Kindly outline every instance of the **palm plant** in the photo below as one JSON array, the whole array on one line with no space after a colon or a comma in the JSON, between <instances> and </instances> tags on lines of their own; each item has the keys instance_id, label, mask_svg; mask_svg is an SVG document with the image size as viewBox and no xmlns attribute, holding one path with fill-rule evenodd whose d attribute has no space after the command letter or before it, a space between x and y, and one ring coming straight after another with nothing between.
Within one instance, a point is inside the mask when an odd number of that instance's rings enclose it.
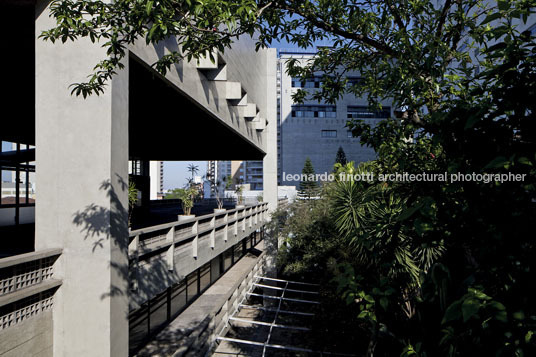
<instances>
[{"instance_id":1,"label":"palm plant","mask_svg":"<svg viewBox=\"0 0 536 357\"><path fill-rule=\"evenodd\" d=\"M210 185L213 193L214 193L217 203L218 209L222 209L223 207L223 198L220 191L222 182L218 180L212 179L213 180L209 180Z\"/></svg>"},{"instance_id":2,"label":"palm plant","mask_svg":"<svg viewBox=\"0 0 536 357\"><path fill-rule=\"evenodd\" d=\"M243 195L244 187L241 185L236 185L235 190L235 192L237 196L237 201L238 205L242 205L243 203Z\"/></svg>"},{"instance_id":3,"label":"palm plant","mask_svg":"<svg viewBox=\"0 0 536 357\"><path fill-rule=\"evenodd\" d=\"M195 198L198 193L197 189L192 187L188 188L181 188L175 189L165 198L176 198L181 200L181 204L183 211L183 215L190 215L193 207Z\"/></svg>"},{"instance_id":4,"label":"palm plant","mask_svg":"<svg viewBox=\"0 0 536 357\"><path fill-rule=\"evenodd\" d=\"M138 201L138 191L136 187L134 182L130 181L129 180L128 193L129 212L128 215L128 224L129 228L131 225L131 221L133 209L136 204Z\"/></svg>"},{"instance_id":5,"label":"palm plant","mask_svg":"<svg viewBox=\"0 0 536 357\"><path fill-rule=\"evenodd\" d=\"M199 167L198 166L193 164L189 164L187 169L191 174L191 179L190 183L193 183L194 177L199 171Z\"/></svg>"}]
</instances>

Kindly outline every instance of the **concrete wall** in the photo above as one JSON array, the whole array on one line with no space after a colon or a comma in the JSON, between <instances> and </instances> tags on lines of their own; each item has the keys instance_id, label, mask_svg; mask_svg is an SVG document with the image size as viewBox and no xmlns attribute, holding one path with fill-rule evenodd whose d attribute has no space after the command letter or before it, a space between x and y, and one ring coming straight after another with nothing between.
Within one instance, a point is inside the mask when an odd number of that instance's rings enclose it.
<instances>
[{"instance_id":1,"label":"concrete wall","mask_svg":"<svg viewBox=\"0 0 536 357\"><path fill-rule=\"evenodd\" d=\"M53 357L53 327L52 310L39 313L21 323L0 331L0 357L17 357L26 356Z\"/></svg>"}]
</instances>

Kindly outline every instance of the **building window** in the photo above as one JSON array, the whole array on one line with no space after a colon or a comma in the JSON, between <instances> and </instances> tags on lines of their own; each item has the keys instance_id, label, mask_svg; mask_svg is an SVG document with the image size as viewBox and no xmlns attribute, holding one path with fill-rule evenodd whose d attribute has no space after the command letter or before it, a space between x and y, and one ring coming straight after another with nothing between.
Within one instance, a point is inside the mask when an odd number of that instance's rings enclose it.
<instances>
[{"instance_id":1,"label":"building window","mask_svg":"<svg viewBox=\"0 0 536 357\"><path fill-rule=\"evenodd\" d=\"M295 88L320 88L322 84L322 77L316 77L305 79L298 78L294 77L291 81L292 83L292 87Z\"/></svg>"},{"instance_id":2,"label":"building window","mask_svg":"<svg viewBox=\"0 0 536 357\"><path fill-rule=\"evenodd\" d=\"M356 77L350 76L352 77L347 77L347 84L350 88L350 86L361 85L363 81L363 78L361 77Z\"/></svg>"},{"instance_id":3,"label":"building window","mask_svg":"<svg viewBox=\"0 0 536 357\"><path fill-rule=\"evenodd\" d=\"M336 138L337 136L337 131L335 130L322 130L321 133L321 137L328 138Z\"/></svg>"},{"instance_id":4,"label":"building window","mask_svg":"<svg viewBox=\"0 0 536 357\"><path fill-rule=\"evenodd\" d=\"M298 118L302 117L321 118L337 118L336 111L336 106L326 105L317 106L309 105L292 105L292 117Z\"/></svg>"},{"instance_id":5,"label":"building window","mask_svg":"<svg viewBox=\"0 0 536 357\"><path fill-rule=\"evenodd\" d=\"M376 111L371 110L366 106L347 106L347 119L370 119L372 118L385 119L390 117L390 107L384 107L380 110Z\"/></svg>"},{"instance_id":6,"label":"building window","mask_svg":"<svg viewBox=\"0 0 536 357\"><path fill-rule=\"evenodd\" d=\"M350 138L356 138L356 136L354 136L351 130L347 130L347 137Z\"/></svg>"}]
</instances>

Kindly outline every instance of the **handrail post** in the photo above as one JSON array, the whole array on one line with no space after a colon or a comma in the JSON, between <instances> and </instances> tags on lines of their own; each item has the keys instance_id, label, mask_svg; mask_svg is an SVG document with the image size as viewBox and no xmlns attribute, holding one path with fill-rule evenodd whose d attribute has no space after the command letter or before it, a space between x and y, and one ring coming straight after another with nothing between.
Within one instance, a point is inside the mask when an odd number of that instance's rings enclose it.
<instances>
[{"instance_id":1,"label":"handrail post","mask_svg":"<svg viewBox=\"0 0 536 357\"><path fill-rule=\"evenodd\" d=\"M215 247L215 216L213 216L210 222L210 226L212 229L210 233L210 246L213 250Z\"/></svg>"},{"instance_id":2,"label":"handrail post","mask_svg":"<svg viewBox=\"0 0 536 357\"><path fill-rule=\"evenodd\" d=\"M195 237L192 242L192 256L195 258L199 257L198 256L198 242L199 238L198 231L198 220L196 220L192 227L192 233L195 234Z\"/></svg>"},{"instance_id":3,"label":"handrail post","mask_svg":"<svg viewBox=\"0 0 536 357\"><path fill-rule=\"evenodd\" d=\"M228 231L229 227L228 222L228 213L226 213L224 217L224 221L225 225L224 228L224 242L227 242L228 240Z\"/></svg>"},{"instance_id":4,"label":"handrail post","mask_svg":"<svg viewBox=\"0 0 536 357\"><path fill-rule=\"evenodd\" d=\"M166 255L167 269L170 271L174 271L174 249L175 245L174 242L175 230L175 226L172 226L168 232L166 236L166 241L171 243L166 253Z\"/></svg>"},{"instance_id":5,"label":"handrail post","mask_svg":"<svg viewBox=\"0 0 536 357\"><path fill-rule=\"evenodd\" d=\"M238 234L238 211L235 211L234 214L234 221L233 232L236 237Z\"/></svg>"},{"instance_id":6,"label":"handrail post","mask_svg":"<svg viewBox=\"0 0 536 357\"><path fill-rule=\"evenodd\" d=\"M130 288L131 291L137 291L138 287L139 263L139 234L134 237L134 239L130 243L128 247L128 256L133 259L133 263L129 270L129 274Z\"/></svg>"}]
</instances>

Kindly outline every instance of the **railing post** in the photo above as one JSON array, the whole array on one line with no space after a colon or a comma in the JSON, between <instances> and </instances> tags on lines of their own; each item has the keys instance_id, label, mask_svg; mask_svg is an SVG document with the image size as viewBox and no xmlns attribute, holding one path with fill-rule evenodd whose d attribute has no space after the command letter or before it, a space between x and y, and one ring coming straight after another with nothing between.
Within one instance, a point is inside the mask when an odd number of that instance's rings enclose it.
<instances>
[{"instance_id":1,"label":"railing post","mask_svg":"<svg viewBox=\"0 0 536 357\"><path fill-rule=\"evenodd\" d=\"M233 232L236 237L238 234L238 211L235 211L234 214L234 221Z\"/></svg>"},{"instance_id":2,"label":"railing post","mask_svg":"<svg viewBox=\"0 0 536 357\"><path fill-rule=\"evenodd\" d=\"M166 255L167 269L170 271L174 271L174 249L175 245L174 244L175 226L171 227L166 236L166 241L171 243L171 244L168 248Z\"/></svg>"},{"instance_id":3,"label":"railing post","mask_svg":"<svg viewBox=\"0 0 536 357\"><path fill-rule=\"evenodd\" d=\"M227 242L228 240L228 231L229 227L228 222L228 213L226 213L224 217L224 221L225 225L224 228L224 242Z\"/></svg>"},{"instance_id":4,"label":"railing post","mask_svg":"<svg viewBox=\"0 0 536 357\"><path fill-rule=\"evenodd\" d=\"M139 259L139 235L136 235L130 243L128 247L128 253L129 259L132 259L132 264L129 268L129 272L130 290L133 291L137 291L138 287Z\"/></svg>"},{"instance_id":5,"label":"railing post","mask_svg":"<svg viewBox=\"0 0 536 357\"><path fill-rule=\"evenodd\" d=\"M212 229L210 233L210 246L213 250L215 247L215 216L213 216L210 222L210 226Z\"/></svg>"},{"instance_id":6,"label":"railing post","mask_svg":"<svg viewBox=\"0 0 536 357\"><path fill-rule=\"evenodd\" d=\"M195 258L199 257L198 256L198 241L199 237L198 232L198 220L196 220L193 225L192 228L192 233L195 234L195 237L192 242L192 256Z\"/></svg>"}]
</instances>

